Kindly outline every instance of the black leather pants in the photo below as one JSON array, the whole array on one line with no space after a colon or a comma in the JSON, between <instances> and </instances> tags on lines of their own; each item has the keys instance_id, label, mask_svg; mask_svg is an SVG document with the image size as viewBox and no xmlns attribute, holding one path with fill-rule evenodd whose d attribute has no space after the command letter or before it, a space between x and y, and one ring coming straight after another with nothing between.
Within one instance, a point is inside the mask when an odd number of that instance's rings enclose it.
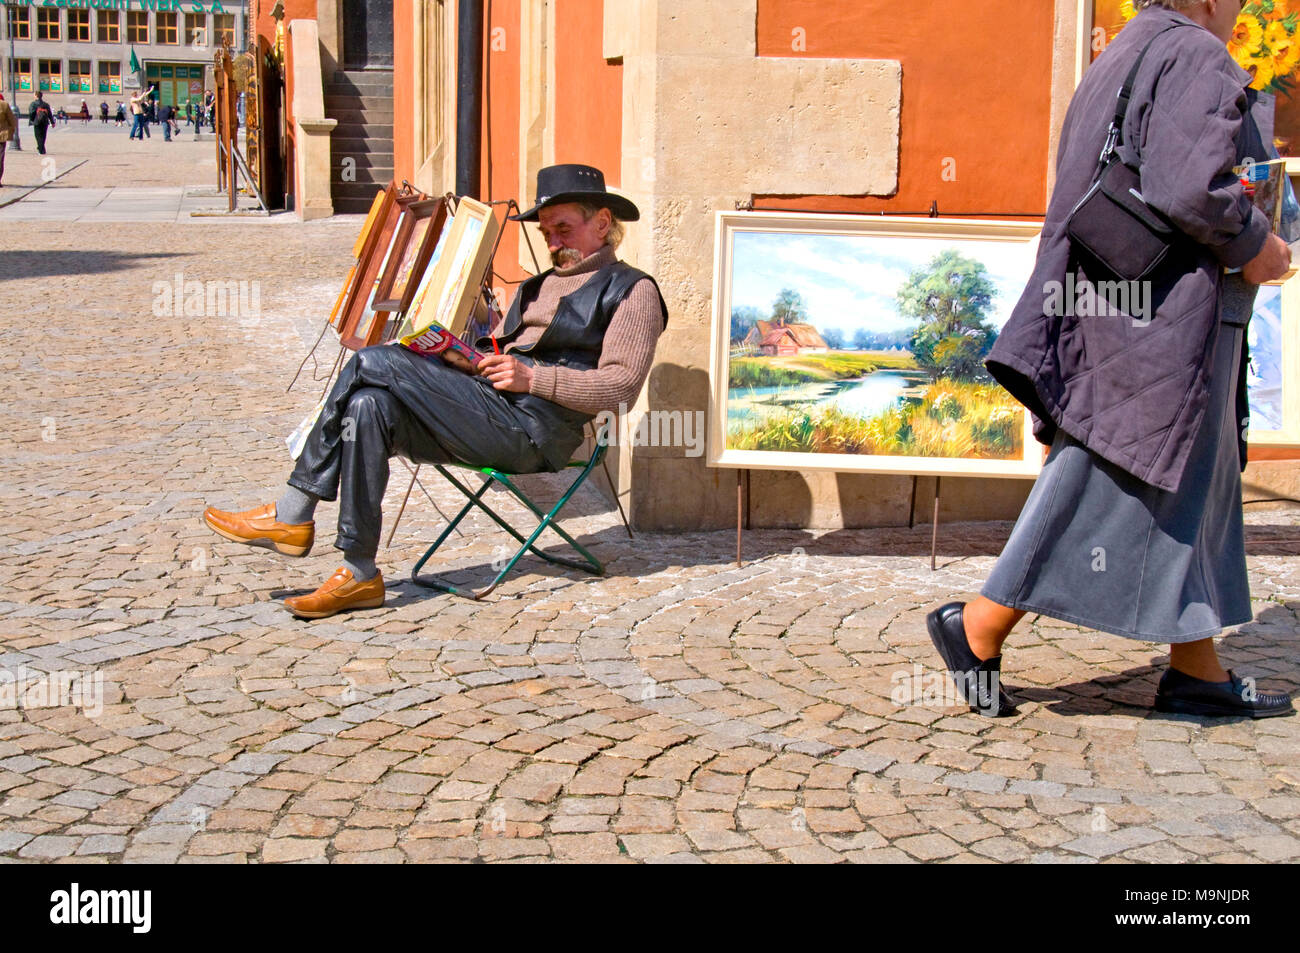
<instances>
[{"instance_id":1,"label":"black leather pants","mask_svg":"<svg viewBox=\"0 0 1300 953\"><path fill-rule=\"evenodd\" d=\"M338 533L334 546L351 555L373 558L379 546L382 502L389 476L389 457L400 455L418 463L458 463L476 467L491 466L513 474L549 470L543 454L528 437L510 394L495 390L487 380L448 367L438 358L425 358L400 346L380 345L360 350L342 369L288 481L291 486L325 500L340 499Z\"/></svg>"}]
</instances>

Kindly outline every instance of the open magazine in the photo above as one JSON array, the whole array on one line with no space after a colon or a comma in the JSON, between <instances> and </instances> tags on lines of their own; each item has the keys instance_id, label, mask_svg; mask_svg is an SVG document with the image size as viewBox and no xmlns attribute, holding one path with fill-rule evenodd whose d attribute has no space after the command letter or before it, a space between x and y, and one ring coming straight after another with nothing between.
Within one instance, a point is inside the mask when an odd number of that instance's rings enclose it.
<instances>
[{"instance_id":1,"label":"open magazine","mask_svg":"<svg viewBox=\"0 0 1300 953\"><path fill-rule=\"evenodd\" d=\"M399 337L397 342L418 354L428 357L437 356L451 366L469 373L476 373L475 368L483 356L476 350L437 322L433 322L427 329L418 333L410 332Z\"/></svg>"}]
</instances>

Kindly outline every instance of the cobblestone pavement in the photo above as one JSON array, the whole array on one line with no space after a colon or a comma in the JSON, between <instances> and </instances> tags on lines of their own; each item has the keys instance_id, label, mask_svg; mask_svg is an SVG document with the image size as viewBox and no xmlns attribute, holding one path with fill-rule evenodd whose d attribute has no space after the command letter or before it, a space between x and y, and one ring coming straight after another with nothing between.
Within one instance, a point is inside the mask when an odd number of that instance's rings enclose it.
<instances>
[{"instance_id":1,"label":"cobblestone pavement","mask_svg":"<svg viewBox=\"0 0 1300 953\"><path fill-rule=\"evenodd\" d=\"M318 511L323 537L310 557L293 561L217 539L199 523L203 504L242 508L272 499L290 468L282 440L314 401L318 384L284 390L337 289L359 218L303 224L49 224L0 228L7 394L0 423L15 442L0 464L0 668L9 678L80 672L90 690L61 707L33 695L0 709L0 857L37 861L418 861L435 860L762 861L1293 861L1300 857L1300 718L1247 722L1153 716L1148 707L1163 662L1160 649L1044 619L1027 619L1006 658L1006 681L1023 706L1014 718L986 721L955 707L895 704L899 680L935 670L923 615L941 601L976 591L1006 535L1008 523L944 526L938 572L928 570L928 528L819 533L755 531L746 536L751 563L735 568L732 532L639 536L632 543L595 490L580 492L572 524L610 568L606 579L583 578L530 561L493 601L478 605L399 582L440 524L433 504L419 493L379 563L391 585L386 607L313 623L294 620L273 599L317 584L335 568L332 504ZM1248 546L1257 619L1223 642L1228 663L1271 688L1298 689L1299 530L1288 512L1252 512ZM261 316L157 314L178 273L184 281L260 281ZM480 579L500 551L501 535L473 518L451 544L444 567ZM408 482L397 467L386 512L394 513ZM454 495L423 481L444 513ZM550 478L530 479L538 495L556 492Z\"/></svg>"}]
</instances>

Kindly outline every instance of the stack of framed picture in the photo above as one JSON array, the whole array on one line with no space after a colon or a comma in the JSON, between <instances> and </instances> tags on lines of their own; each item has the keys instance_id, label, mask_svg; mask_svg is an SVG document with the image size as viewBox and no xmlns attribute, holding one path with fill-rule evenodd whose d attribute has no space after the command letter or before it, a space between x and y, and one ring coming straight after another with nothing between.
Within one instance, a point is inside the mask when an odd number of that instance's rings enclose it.
<instances>
[{"instance_id":1,"label":"stack of framed picture","mask_svg":"<svg viewBox=\"0 0 1300 953\"><path fill-rule=\"evenodd\" d=\"M489 267L499 226L489 206L468 198L432 197L408 188L400 190L394 181L376 195L353 249L356 259L336 300L328 322L337 330L342 347L355 350L395 338L399 328L420 328L435 320L456 334L462 333L475 306L482 281Z\"/></svg>"}]
</instances>

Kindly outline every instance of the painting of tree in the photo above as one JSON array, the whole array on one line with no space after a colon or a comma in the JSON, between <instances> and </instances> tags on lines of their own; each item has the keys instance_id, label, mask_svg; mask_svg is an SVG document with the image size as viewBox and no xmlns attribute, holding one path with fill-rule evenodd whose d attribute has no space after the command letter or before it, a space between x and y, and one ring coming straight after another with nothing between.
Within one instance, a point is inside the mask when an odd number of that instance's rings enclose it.
<instances>
[{"instance_id":1,"label":"painting of tree","mask_svg":"<svg viewBox=\"0 0 1300 953\"><path fill-rule=\"evenodd\" d=\"M736 307L732 309L731 316L730 337L732 345L738 345L743 341L751 329L755 327L757 321L763 319L763 315L760 310L751 306L746 307Z\"/></svg>"},{"instance_id":2,"label":"painting of tree","mask_svg":"<svg viewBox=\"0 0 1300 953\"><path fill-rule=\"evenodd\" d=\"M789 288L783 288L777 296L773 304L771 320L778 324L807 323L807 307L801 294L796 290Z\"/></svg>"},{"instance_id":3,"label":"painting of tree","mask_svg":"<svg viewBox=\"0 0 1300 953\"><path fill-rule=\"evenodd\" d=\"M917 365L936 379L943 377L961 381L988 379L982 363L997 337L997 331L988 319L996 292L983 263L951 249L938 254L924 266L913 271L897 293L899 313L918 322L909 343Z\"/></svg>"}]
</instances>

